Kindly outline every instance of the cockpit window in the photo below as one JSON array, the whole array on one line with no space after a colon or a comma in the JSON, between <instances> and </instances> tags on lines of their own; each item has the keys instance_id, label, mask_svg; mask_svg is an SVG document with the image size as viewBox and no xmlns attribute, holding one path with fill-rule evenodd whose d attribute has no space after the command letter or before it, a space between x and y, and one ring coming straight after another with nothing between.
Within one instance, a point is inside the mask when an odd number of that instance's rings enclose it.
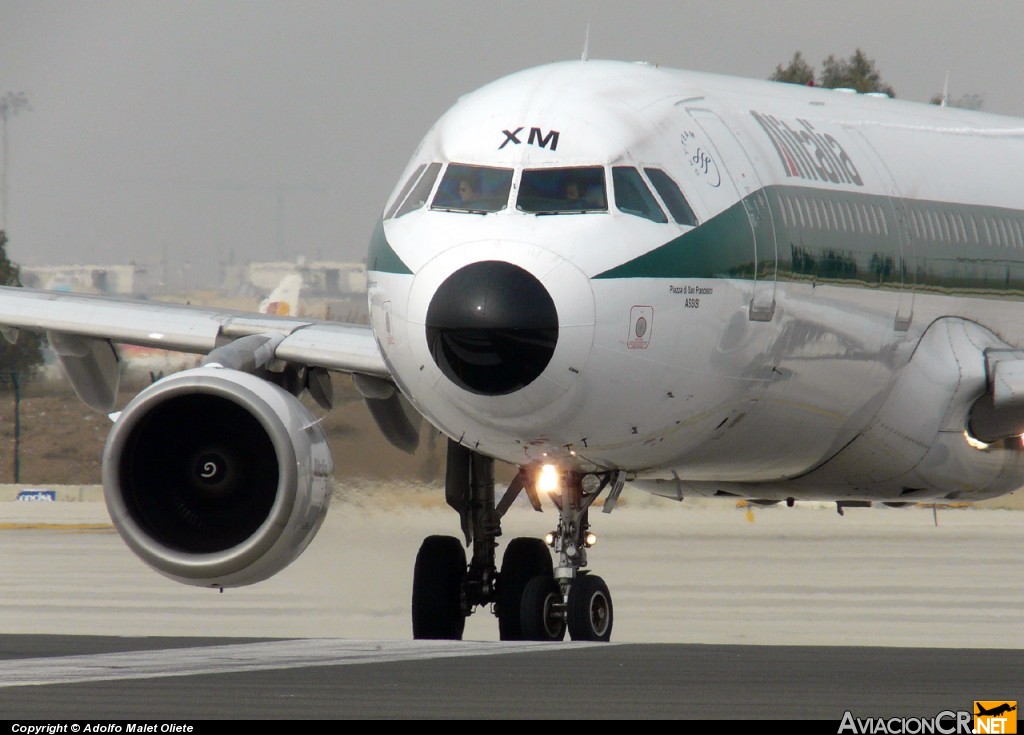
<instances>
[{"instance_id":1,"label":"cockpit window","mask_svg":"<svg viewBox=\"0 0 1024 735\"><path fill-rule=\"evenodd\" d=\"M449 164L443 177L437 193L431 205L431 209L462 212L485 213L498 211L506 208L510 189L513 171L505 168L494 168L461 164Z\"/></svg>"},{"instance_id":2,"label":"cockpit window","mask_svg":"<svg viewBox=\"0 0 1024 735\"><path fill-rule=\"evenodd\" d=\"M548 169L531 169L523 170L516 207L521 211L540 214L572 214L607 211L607 201L604 169L598 166L590 167Z\"/></svg>"},{"instance_id":3,"label":"cockpit window","mask_svg":"<svg viewBox=\"0 0 1024 735\"><path fill-rule=\"evenodd\" d=\"M697 220L692 210L675 181L668 176L663 170L654 168L644 168L645 172L675 221L680 224L692 226L697 226Z\"/></svg>"},{"instance_id":4,"label":"cockpit window","mask_svg":"<svg viewBox=\"0 0 1024 735\"><path fill-rule=\"evenodd\" d=\"M435 162L428 165L425 172L416 182L416 173L412 176L405 186L410 187L414 181L415 186L403 202L401 194L396 201L397 210L394 216L398 217L420 208L426 203L441 167L441 163ZM424 167L420 166L417 172L421 171Z\"/></svg>"},{"instance_id":5,"label":"cockpit window","mask_svg":"<svg viewBox=\"0 0 1024 735\"><path fill-rule=\"evenodd\" d=\"M408 194L410 190L419 179L427 164L421 164L406 181L398 195L394 201L391 208L385 213L384 219L388 219L394 216L397 210Z\"/></svg>"},{"instance_id":6,"label":"cockpit window","mask_svg":"<svg viewBox=\"0 0 1024 735\"><path fill-rule=\"evenodd\" d=\"M624 213L642 217L658 223L667 223L667 217L659 206L637 170L631 167L614 167L612 172L616 206Z\"/></svg>"}]
</instances>

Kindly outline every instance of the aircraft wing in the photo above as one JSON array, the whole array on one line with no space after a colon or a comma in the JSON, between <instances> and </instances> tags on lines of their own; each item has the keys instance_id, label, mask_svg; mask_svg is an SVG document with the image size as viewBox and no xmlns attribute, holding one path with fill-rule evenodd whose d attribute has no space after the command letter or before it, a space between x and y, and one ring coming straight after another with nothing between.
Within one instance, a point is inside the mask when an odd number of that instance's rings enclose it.
<instances>
[{"instance_id":1,"label":"aircraft wing","mask_svg":"<svg viewBox=\"0 0 1024 735\"><path fill-rule=\"evenodd\" d=\"M0 287L0 323L8 337L12 328L48 333L51 338L82 338L85 344L97 340L126 343L163 349L205 354L231 340L251 335L284 335L276 346L274 356L283 360L342 372L389 378L390 374L381 356L371 330L368 326L158 302L7 287Z\"/></svg>"}]
</instances>

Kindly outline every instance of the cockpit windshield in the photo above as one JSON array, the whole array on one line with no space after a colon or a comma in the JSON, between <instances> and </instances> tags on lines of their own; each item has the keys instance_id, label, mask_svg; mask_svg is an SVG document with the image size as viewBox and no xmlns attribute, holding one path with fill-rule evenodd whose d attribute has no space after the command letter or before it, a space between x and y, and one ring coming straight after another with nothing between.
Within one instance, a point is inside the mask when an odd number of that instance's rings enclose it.
<instances>
[{"instance_id":1,"label":"cockpit windshield","mask_svg":"<svg viewBox=\"0 0 1024 735\"><path fill-rule=\"evenodd\" d=\"M516 208L520 211L539 214L576 214L590 212L604 212L608 210L607 203L604 169L598 165L592 167L531 169L523 170Z\"/></svg>"},{"instance_id":2,"label":"cockpit windshield","mask_svg":"<svg viewBox=\"0 0 1024 735\"><path fill-rule=\"evenodd\" d=\"M392 214L396 217L400 217L423 206L428 198L441 167L441 163L435 162L428 165L421 165L409 180L400 194L396 199ZM408 193L411 188L411 194Z\"/></svg>"},{"instance_id":3,"label":"cockpit windshield","mask_svg":"<svg viewBox=\"0 0 1024 735\"><path fill-rule=\"evenodd\" d=\"M482 214L506 209L513 173L512 169L477 166L462 164L449 164L430 208L436 210L478 213Z\"/></svg>"}]
</instances>

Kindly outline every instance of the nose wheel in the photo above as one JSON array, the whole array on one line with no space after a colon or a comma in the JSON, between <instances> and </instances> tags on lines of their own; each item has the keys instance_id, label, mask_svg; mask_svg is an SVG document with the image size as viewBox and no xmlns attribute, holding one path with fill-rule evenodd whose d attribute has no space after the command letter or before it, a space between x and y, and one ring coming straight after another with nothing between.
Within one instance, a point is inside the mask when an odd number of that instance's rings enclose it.
<instances>
[{"instance_id":1,"label":"nose wheel","mask_svg":"<svg viewBox=\"0 0 1024 735\"><path fill-rule=\"evenodd\" d=\"M610 641L613 619L613 608L611 596L606 584L601 577L589 574L580 574L570 588L566 617L569 633L573 640L602 641Z\"/></svg>"},{"instance_id":2,"label":"nose wheel","mask_svg":"<svg viewBox=\"0 0 1024 735\"><path fill-rule=\"evenodd\" d=\"M567 628L572 639L582 641L610 641L613 619L613 607L610 593L604 580L599 576L581 573L569 588L567 603L564 598L561 586L551 577L543 576L534 577L524 590L521 608L521 627L524 640L551 641L563 641Z\"/></svg>"},{"instance_id":3,"label":"nose wheel","mask_svg":"<svg viewBox=\"0 0 1024 735\"><path fill-rule=\"evenodd\" d=\"M524 590L520 611L523 639L539 641L560 641L564 639L566 624L565 608L561 588L551 575L533 577Z\"/></svg>"}]
</instances>

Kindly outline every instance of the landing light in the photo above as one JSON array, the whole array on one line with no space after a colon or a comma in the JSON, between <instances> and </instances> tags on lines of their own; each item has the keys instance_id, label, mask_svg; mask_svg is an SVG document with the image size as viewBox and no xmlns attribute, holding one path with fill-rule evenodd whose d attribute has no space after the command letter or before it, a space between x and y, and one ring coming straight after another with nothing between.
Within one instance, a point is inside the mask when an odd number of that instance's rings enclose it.
<instances>
[{"instance_id":1,"label":"landing light","mask_svg":"<svg viewBox=\"0 0 1024 735\"><path fill-rule=\"evenodd\" d=\"M597 536L592 532L587 532L584 538L584 542L586 547L592 547L597 541Z\"/></svg>"},{"instance_id":2,"label":"landing light","mask_svg":"<svg viewBox=\"0 0 1024 735\"><path fill-rule=\"evenodd\" d=\"M545 492L553 492L559 490L559 479L557 471L554 465L547 464L542 466L537 484L538 490Z\"/></svg>"}]
</instances>

